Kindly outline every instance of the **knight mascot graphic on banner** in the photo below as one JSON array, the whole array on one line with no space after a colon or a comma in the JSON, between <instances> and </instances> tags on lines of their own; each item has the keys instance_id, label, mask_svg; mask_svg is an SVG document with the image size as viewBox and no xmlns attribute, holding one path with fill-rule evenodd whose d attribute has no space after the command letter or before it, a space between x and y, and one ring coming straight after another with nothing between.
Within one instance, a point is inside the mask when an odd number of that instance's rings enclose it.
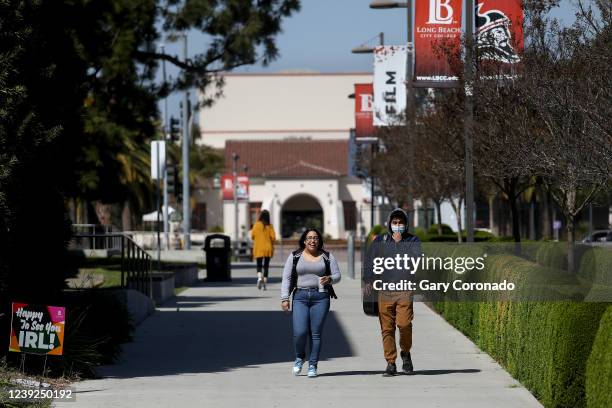
<instances>
[{"instance_id":1,"label":"knight mascot graphic on banner","mask_svg":"<svg viewBox=\"0 0 612 408\"><path fill-rule=\"evenodd\" d=\"M481 58L506 63L516 63L521 60L513 46L512 36L512 32L510 28L511 21L505 13L499 10L495 9L488 10L483 12L482 9L485 3L479 3L477 7L476 19L478 48Z\"/></svg>"}]
</instances>

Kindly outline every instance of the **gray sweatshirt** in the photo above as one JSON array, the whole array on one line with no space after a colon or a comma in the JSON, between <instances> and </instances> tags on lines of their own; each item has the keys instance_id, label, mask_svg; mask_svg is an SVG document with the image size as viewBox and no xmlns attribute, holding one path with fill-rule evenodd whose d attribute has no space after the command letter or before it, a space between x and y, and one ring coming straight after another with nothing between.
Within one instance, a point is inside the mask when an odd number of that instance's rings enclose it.
<instances>
[{"instance_id":1,"label":"gray sweatshirt","mask_svg":"<svg viewBox=\"0 0 612 408\"><path fill-rule=\"evenodd\" d=\"M297 275L298 275L297 288L318 288L319 278L325 276L325 263L322 257L316 261L308 261L302 255L296 266ZM293 268L293 254L290 254L287 259L283 270L281 290L281 299L284 300L288 299L290 295L289 290L292 270ZM338 283L342 277L336 260L330 252L329 259L332 284Z\"/></svg>"}]
</instances>

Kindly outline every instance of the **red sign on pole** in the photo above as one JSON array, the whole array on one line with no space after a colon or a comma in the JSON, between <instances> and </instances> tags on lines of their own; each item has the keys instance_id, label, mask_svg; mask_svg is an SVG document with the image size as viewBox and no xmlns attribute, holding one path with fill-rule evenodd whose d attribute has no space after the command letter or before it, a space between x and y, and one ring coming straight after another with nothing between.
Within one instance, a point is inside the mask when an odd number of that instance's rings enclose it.
<instances>
[{"instance_id":1,"label":"red sign on pole","mask_svg":"<svg viewBox=\"0 0 612 408\"><path fill-rule=\"evenodd\" d=\"M520 62L520 55L524 48L523 20L524 20L522 5L522 0L478 0L476 10L476 31L477 35L479 59L499 62L509 64L515 64Z\"/></svg>"},{"instance_id":2,"label":"red sign on pole","mask_svg":"<svg viewBox=\"0 0 612 408\"><path fill-rule=\"evenodd\" d=\"M372 136L374 134L373 115L373 83L367 84L355 84L355 124L356 122L355 134L356 138Z\"/></svg>"},{"instance_id":3,"label":"red sign on pole","mask_svg":"<svg viewBox=\"0 0 612 408\"><path fill-rule=\"evenodd\" d=\"M415 61L415 81L447 81L457 79L449 63L449 58L458 55L462 31L461 25L462 13L462 0L423 0L415 3L415 31L414 35Z\"/></svg>"},{"instance_id":4,"label":"red sign on pole","mask_svg":"<svg viewBox=\"0 0 612 408\"><path fill-rule=\"evenodd\" d=\"M248 200L249 196L249 180L248 176L244 175L237 175L237 200ZM221 176L222 194L223 200L233 200L233 175L227 174Z\"/></svg>"}]
</instances>

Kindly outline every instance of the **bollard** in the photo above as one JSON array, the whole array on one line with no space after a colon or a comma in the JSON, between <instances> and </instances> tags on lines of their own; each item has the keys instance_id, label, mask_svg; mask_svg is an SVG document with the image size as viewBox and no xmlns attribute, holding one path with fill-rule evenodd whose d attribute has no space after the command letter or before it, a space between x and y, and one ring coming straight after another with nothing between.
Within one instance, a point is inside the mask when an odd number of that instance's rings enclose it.
<instances>
[{"instance_id":1,"label":"bollard","mask_svg":"<svg viewBox=\"0 0 612 408\"><path fill-rule=\"evenodd\" d=\"M348 234L347 246L348 270L348 274L349 278L354 279L355 277L355 237L353 231L349 231Z\"/></svg>"}]
</instances>

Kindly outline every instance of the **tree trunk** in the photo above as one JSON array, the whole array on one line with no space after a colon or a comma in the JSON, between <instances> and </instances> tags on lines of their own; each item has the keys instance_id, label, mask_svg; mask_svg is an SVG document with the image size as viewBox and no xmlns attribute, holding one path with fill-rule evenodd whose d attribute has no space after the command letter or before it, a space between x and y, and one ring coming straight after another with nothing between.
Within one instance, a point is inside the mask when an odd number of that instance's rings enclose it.
<instances>
[{"instance_id":1,"label":"tree trunk","mask_svg":"<svg viewBox=\"0 0 612 408\"><path fill-rule=\"evenodd\" d=\"M132 230L131 219L131 208L129 200L125 200L123 204L122 213L122 230L125 231L130 231Z\"/></svg>"},{"instance_id":2,"label":"tree trunk","mask_svg":"<svg viewBox=\"0 0 612 408\"><path fill-rule=\"evenodd\" d=\"M567 218L567 222L566 229L568 239L567 242L567 247L568 251L567 258L568 264L567 269L569 273L573 273L575 265L574 249L575 233L575 217L570 214Z\"/></svg>"},{"instance_id":3,"label":"tree trunk","mask_svg":"<svg viewBox=\"0 0 612 408\"><path fill-rule=\"evenodd\" d=\"M429 229L430 223L429 215L428 210L428 200L426 199L423 200L424 206L424 228L426 232Z\"/></svg>"},{"instance_id":4,"label":"tree trunk","mask_svg":"<svg viewBox=\"0 0 612 408\"><path fill-rule=\"evenodd\" d=\"M547 240L552 240L552 231L551 210L549 192L542 188L540 191L541 196L542 208L542 237Z\"/></svg>"},{"instance_id":5,"label":"tree trunk","mask_svg":"<svg viewBox=\"0 0 612 408\"><path fill-rule=\"evenodd\" d=\"M575 237L575 220L577 213L576 206L576 202L577 194L576 189L571 189L566 193L567 197L567 210L568 210L566 215L567 223L566 227L567 237L568 252L567 256L568 266L568 272L573 274L575 267L574 247Z\"/></svg>"},{"instance_id":6,"label":"tree trunk","mask_svg":"<svg viewBox=\"0 0 612 408\"><path fill-rule=\"evenodd\" d=\"M111 226L111 205L103 203L100 201L95 201L95 209L98 221L99 224L105 226Z\"/></svg>"},{"instance_id":7,"label":"tree trunk","mask_svg":"<svg viewBox=\"0 0 612 408\"><path fill-rule=\"evenodd\" d=\"M535 221L535 196L532 196L532 197L529 204L529 239L532 240L536 240Z\"/></svg>"},{"instance_id":8,"label":"tree trunk","mask_svg":"<svg viewBox=\"0 0 612 408\"><path fill-rule=\"evenodd\" d=\"M489 222L489 228L493 234L498 235L499 235L499 228L498 228L494 226L495 222L494 217L494 200L495 196L493 194L489 194L488 196L488 200Z\"/></svg>"},{"instance_id":9,"label":"tree trunk","mask_svg":"<svg viewBox=\"0 0 612 408\"><path fill-rule=\"evenodd\" d=\"M441 207L441 201L439 200L435 200L434 203L436 208L437 216L437 231L439 236L443 235L442 226Z\"/></svg>"},{"instance_id":10,"label":"tree trunk","mask_svg":"<svg viewBox=\"0 0 612 408\"><path fill-rule=\"evenodd\" d=\"M512 230L514 241L518 243L521 241L520 232L520 217L519 210L517 204L517 198L515 192L516 190L514 181L505 180L506 188L506 192L508 195L512 219Z\"/></svg>"},{"instance_id":11,"label":"tree trunk","mask_svg":"<svg viewBox=\"0 0 612 408\"><path fill-rule=\"evenodd\" d=\"M452 207L455 213L457 220L458 231L457 232L457 238L459 243L462 243L462 226L461 213L461 209L462 199L459 199L457 205L455 203L453 199L451 197L450 202Z\"/></svg>"}]
</instances>

